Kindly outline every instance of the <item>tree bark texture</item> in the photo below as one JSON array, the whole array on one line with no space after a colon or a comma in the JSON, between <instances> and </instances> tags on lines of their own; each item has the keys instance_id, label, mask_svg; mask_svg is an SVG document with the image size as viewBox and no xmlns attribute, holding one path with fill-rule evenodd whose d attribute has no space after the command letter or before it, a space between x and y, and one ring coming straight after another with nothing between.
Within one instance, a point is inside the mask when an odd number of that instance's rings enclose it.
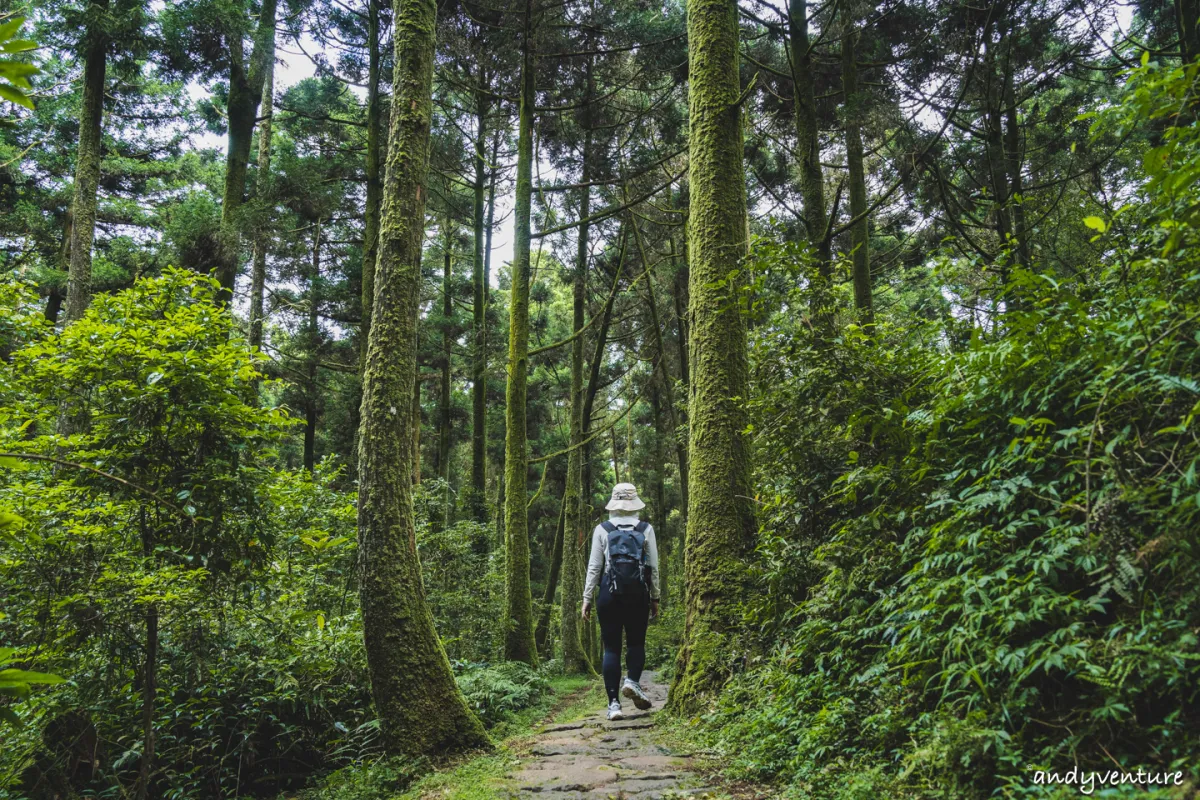
<instances>
[{"instance_id":1,"label":"tree bark texture","mask_svg":"<svg viewBox=\"0 0 1200 800\"><path fill-rule=\"evenodd\" d=\"M395 68L390 133L375 284L374 310L365 369L359 451L359 557L362 618L372 693L386 751L408 757L460 751L489 745L485 731L460 694L426 602L416 545L412 487L417 366L416 349L421 274L420 267L432 108L432 78L435 49L436 5L432 0L396 0L394 7Z\"/></svg>"},{"instance_id":2,"label":"tree bark texture","mask_svg":"<svg viewBox=\"0 0 1200 800\"><path fill-rule=\"evenodd\" d=\"M689 51L689 172L690 194L689 243L691 342L691 402L689 412L689 504L686 561L686 605L685 630L669 702L672 709L683 714L700 707L704 699L723 686L735 655L740 605L747 577L745 567L755 529L745 411L741 404L748 384L746 333L738 299L746 282L740 266L746 250L745 229L746 200L738 73L739 26L736 0L690 0L687 11Z\"/></svg>"}]
</instances>

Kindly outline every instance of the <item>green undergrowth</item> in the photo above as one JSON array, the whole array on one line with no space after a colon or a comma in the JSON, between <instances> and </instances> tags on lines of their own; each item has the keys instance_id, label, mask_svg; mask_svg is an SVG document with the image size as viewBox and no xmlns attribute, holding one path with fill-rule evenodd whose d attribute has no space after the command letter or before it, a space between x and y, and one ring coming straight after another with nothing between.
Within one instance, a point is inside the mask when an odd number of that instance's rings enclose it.
<instances>
[{"instance_id":1,"label":"green undergrowth","mask_svg":"<svg viewBox=\"0 0 1200 800\"><path fill-rule=\"evenodd\" d=\"M433 796L450 800L482 800L496 797L505 775L516 764L528 738L544 721L563 722L577 719L601 700L603 692L595 678L555 675L536 677L537 694L527 697L528 703L514 710L499 712L494 705L485 710L479 707L480 700L512 699L514 688L529 683L501 673L514 665L502 665L468 681L459 680L466 698L490 724L489 731L497 749L490 753L470 755L442 762L418 761L385 758L366 764L346 768L332 774L318 787L297 795L295 800L413 800Z\"/></svg>"},{"instance_id":2,"label":"green undergrowth","mask_svg":"<svg viewBox=\"0 0 1200 800\"><path fill-rule=\"evenodd\" d=\"M1164 69L1148 63L1132 73L1124 101L1098 116L1097 132L1162 124L1161 146L1146 156L1142 187L1108 218L1080 218L1107 251L1086 274L1063 275L1036 256L1029 270L1014 270L1003 314L993 315L990 329L964 325L953 309L922 322L881 312L870 335L850 324L830 338L778 310L751 333L753 381L748 402L755 439L759 517L754 588L745 603L747 642L726 656L732 679L683 733L695 737L733 779L776 783L781 798L806 800L1127 797L1195 798L1200 781L1200 437L1200 214L1200 131L1193 119L1200 65ZM804 268L804 257L784 244L754 249L764 309L800 308L813 303L789 268ZM961 269L949 256L937 269Z\"/></svg>"}]
</instances>

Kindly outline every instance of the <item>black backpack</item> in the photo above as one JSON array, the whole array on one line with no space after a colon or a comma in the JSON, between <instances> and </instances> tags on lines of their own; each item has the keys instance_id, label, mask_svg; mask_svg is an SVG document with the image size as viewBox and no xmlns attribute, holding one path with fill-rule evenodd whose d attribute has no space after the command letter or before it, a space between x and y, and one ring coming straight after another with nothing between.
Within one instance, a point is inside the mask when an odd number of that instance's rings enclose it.
<instances>
[{"instance_id":1,"label":"black backpack","mask_svg":"<svg viewBox=\"0 0 1200 800\"><path fill-rule=\"evenodd\" d=\"M649 523L640 520L633 528L619 527L610 521L606 521L600 524L608 534L607 561L607 572L610 594L639 594L648 588L648 567L646 561L645 532Z\"/></svg>"}]
</instances>

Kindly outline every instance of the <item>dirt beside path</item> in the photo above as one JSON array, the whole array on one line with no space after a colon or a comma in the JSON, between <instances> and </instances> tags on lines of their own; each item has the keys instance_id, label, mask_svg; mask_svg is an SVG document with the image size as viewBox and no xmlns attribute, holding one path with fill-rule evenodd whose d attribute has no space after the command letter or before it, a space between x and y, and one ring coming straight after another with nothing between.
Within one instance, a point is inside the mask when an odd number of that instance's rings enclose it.
<instances>
[{"instance_id":1,"label":"dirt beside path","mask_svg":"<svg viewBox=\"0 0 1200 800\"><path fill-rule=\"evenodd\" d=\"M641 683L654 705L649 711L638 711L629 699L621 698L626 720L607 722L605 709L599 708L579 721L548 725L531 740L527 755L507 778L507 798L526 798L530 800L654 800L699 800L721 796L713 789L706 787L688 755L674 753L656 742L653 736L654 718L662 710L667 698L667 687L656 682L653 673L645 673Z\"/></svg>"}]
</instances>

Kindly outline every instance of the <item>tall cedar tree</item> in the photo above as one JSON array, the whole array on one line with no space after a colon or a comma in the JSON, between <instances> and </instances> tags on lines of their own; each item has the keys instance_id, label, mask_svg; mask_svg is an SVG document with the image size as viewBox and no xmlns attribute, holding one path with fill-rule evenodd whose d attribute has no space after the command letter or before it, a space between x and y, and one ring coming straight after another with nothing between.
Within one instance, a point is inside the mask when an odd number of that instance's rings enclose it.
<instances>
[{"instance_id":1,"label":"tall cedar tree","mask_svg":"<svg viewBox=\"0 0 1200 800\"><path fill-rule=\"evenodd\" d=\"M227 128L227 154L223 189L217 277L225 291L227 299L231 300L239 264L241 239L241 209L245 197L248 167L254 127L267 72L274 67L276 15L277 0L263 0L249 58L245 52L245 43L240 31L227 33L227 46L229 50L228 96L226 106Z\"/></svg>"},{"instance_id":2,"label":"tall cedar tree","mask_svg":"<svg viewBox=\"0 0 1200 800\"><path fill-rule=\"evenodd\" d=\"M864 98L859 92L856 46L859 36L854 17L854 0L842 0L842 35L841 48L845 146L848 171L851 226L852 274L855 306L863 325L873 324L872 285L869 254L868 211L867 191L864 168L864 150L861 132Z\"/></svg>"},{"instance_id":3,"label":"tall cedar tree","mask_svg":"<svg viewBox=\"0 0 1200 800\"><path fill-rule=\"evenodd\" d=\"M738 69L739 26L736 0L690 0L687 11L689 54L689 117L691 381L689 455L689 506L686 551L686 607L685 628L669 705L681 714L697 708L706 695L721 688L728 675L727 665L736 652L735 635L746 578L745 566L755 529L745 411L740 404L748 385L746 331L739 304L745 281L740 265L746 250L746 208Z\"/></svg>"},{"instance_id":4,"label":"tall cedar tree","mask_svg":"<svg viewBox=\"0 0 1200 800\"><path fill-rule=\"evenodd\" d=\"M416 341L421 281L420 268L431 122L436 6L433 0L396 0L394 7L395 64L388 153L375 284L374 313L367 348L361 416L358 509L361 607L371 687L387 751L410 756L459 751L488 745L483 726L466 705L458 689L426 603L416 545L412 477L415 461L413 427L420 422L412 412L417 384Z\"/></svg>"},{"instance_id":5,"label":"tall cedar tree","mask_svg":"<svg viewBox=\"0 0 1200 800\"><path fill-rule=\"evenodd\" d=\"M79 121L80 128L70 224L68 282L65 316L68 323L81 318L90 302L92 289L92 249L97 211L97 196L101 167L102 123L109 38L105 30L104 14L108 6L107 0L97 0L95 12L89 16L89 22L84 38L84 53L83 89Z\"/></svg>"},{"instance_id":6,"label":"tall cedar tree","mask_svg":"<svg viewBox=\"0 0 1200 800\"><path fill-rule=\"evenodd\" d=\"M588 541L587 528L590 515L583 494L583 405L584 337L589 241L590 188L592 137L589 115L585 112L584 117L587 126L583 145L582 184L579 217L582 222L579 229L572 297L572 328L574 337L571 343L570 370L570 448L564 497L566 513L562 553L561 632L563 667L566 673L587 673L592 669L582 643L579 614L583 585L581 572L582 556ZM590 103L594 93L591 57L588 58L585 103Z\"/></svg>"},{"instance_id":7,"label":"tall cedar tree","mask_svg":"<svg viewBox=\"0 0 1200 800\"><path fill-rule=\"evenodd\" d=\"M536 664L536 653L530 581L530 561L527 478L528 464L526 419L528 368L533 138L535 87L533 34L535 6L533 0L527 0L524 14L515 209L508 370L506 397L505 491L506 595L507 612L504 655L507 660Z\"/></svg>"},{"instance_id":8,"label":"tall cedar tree","mask_svg":"<svg viewBox=\"0 0 1200 800\"><path fill-rule=\"evenodd\" d=\"M265 213L267 205L270 201L271 169L271 150L273 134L274 100L274 64L272 63L265 73L261 102L262 117L259 126L259 133L257 157L257 198L261 212ZM259 349L263 345L264 312L269 224L261 224L255 232L251 272L251 301L249 313L249 343Z\"/></svg>"}]
</instances>

